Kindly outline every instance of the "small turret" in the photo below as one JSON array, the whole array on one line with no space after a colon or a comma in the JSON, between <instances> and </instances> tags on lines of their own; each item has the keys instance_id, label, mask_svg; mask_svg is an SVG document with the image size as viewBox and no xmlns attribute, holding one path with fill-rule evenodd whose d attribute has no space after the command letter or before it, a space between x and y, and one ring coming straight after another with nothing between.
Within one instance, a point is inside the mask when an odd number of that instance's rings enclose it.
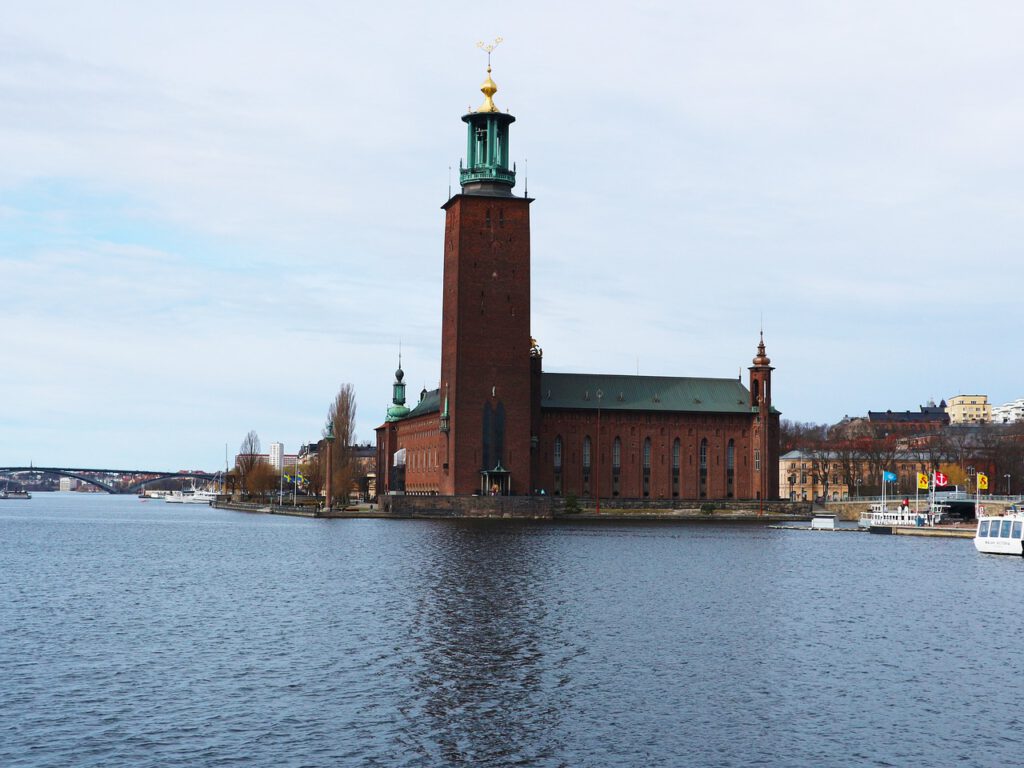
<instances>
[{"instance_id":1,"label":"small turret","mask_svg":"<svg viewBox=\"0 0 1024 768\"><path fill-rule=\"evenodd\" d=\"M392 405L388 408L387 413L386 421L390 422L400 420L409 414L409 408L405 406L405 393L404 372L401 366L401 352L399 358L399 364L395 374L395 380L393 384L393 396Z\"/></svg>"}]
</instances>

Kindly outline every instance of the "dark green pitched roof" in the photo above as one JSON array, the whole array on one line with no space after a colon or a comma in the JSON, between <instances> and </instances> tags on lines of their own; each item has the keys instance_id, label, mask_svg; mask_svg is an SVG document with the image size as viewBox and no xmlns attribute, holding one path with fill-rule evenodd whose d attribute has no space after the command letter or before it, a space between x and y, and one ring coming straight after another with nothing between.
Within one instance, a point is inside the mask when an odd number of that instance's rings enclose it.
<instances>
[{"instance_id":1,"label":"dark green pitched roof","mask_svg":"<svg viewBox=\"0 0 1024 768\"><path fill-rule=\"evenodd\" d=\"M545 373L541 377L541 408L546 409L598 409L597 391L602 390L601 410L726 413L748 414L752 412L749 390L737 379L726 379L592 374Z\"/></svg>"},{"instance_id":2,"label":"dark green pitched roof","mask_svg":"<svg viewBox=\"0 0 1024 768\"><path fill-rule=\"evenodd\" d=\"M439 388L426 393L404 418L411 418L432 413L438 413L440 410L440 397Z\"/></svg>"}]
</instances>

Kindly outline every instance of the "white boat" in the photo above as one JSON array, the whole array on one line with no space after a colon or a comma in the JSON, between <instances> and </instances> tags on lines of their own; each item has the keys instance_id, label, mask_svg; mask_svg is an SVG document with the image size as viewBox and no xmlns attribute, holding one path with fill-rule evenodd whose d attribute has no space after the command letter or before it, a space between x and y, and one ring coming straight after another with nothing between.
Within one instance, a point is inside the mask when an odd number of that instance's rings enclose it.
<instances>
[{"instance_id":1,"label":"white boat","mask_svg":"<svg viewBox=\"0 0 1024 768\"><path fill-rule=\"evenodd\" d=\"M184 503L185 498L185 494L180 490L176 490L168 493L164 496L164 501L168 503Z\"/></svg>"},{"instance_id":2,"label":"white boat","mask_svg":"<svg viewBox=\"0 0 1024 768\"><path fill-rule=\"evenodd\" d=\"M938 508L934 514L929 514L927 509L916 512L907 506L891 507L881 503L873 503L860 517L858 524L860 528L908 526L906 527L915 527L934 524L941 521L941 512Z\"/></svg>"},{"instance_id":3,"label":"white boat","mask_svg":"<svg viewBox=\"0 0 1024 768\"><path fill-rule=\"evenodd\" d=\"M217 492L206 490L194 490L190 493L184 494L182 500L184 503L199 504L208 504L217 499Z\"/></svg>"},{"instance_id":4,"label":"white boat","mask_svg":"<svg viewBox=\"0 0 1024 768\"><path fill-rule=\"evenodd\" d=\"M978 551L984 553L1024 556L1024 510L1015 505L1010 507L1006 515L998 516L983 516L979 518L974 544Z\"/></svg>"}]
</instances>

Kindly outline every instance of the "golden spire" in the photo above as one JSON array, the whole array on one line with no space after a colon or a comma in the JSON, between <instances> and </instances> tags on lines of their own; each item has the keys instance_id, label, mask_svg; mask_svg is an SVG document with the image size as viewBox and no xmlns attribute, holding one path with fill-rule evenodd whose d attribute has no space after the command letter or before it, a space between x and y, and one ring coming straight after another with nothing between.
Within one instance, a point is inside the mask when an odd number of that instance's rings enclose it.
<instances>
[{"instance_id":1,"label":"golden spire","mask_svg":"<svg viewBox=\"0 0 1024 768\"><path fill-rule=\"evenodd\" d=\"M496 83L492 80L491 75L490 56L492 52L504 39L498 36L492 44L485 44L481 41L477 43L477 47L485 51L488 57L487 73L487 77L481 86L481 91L485 97L484 101L476 112L500 112L492 98L497 89Z\"/></svg>"}]
</instances>

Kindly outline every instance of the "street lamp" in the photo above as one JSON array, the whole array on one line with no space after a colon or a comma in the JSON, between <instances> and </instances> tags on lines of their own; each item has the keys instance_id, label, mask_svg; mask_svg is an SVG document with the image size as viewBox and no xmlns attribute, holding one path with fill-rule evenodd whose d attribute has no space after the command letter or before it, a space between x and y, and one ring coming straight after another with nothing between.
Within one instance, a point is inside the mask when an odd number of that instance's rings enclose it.
<instances>
[{"instance_id":1,"label":"street lamp","mask_svg":"<svg viewBox=\"0 0 1024 768\"><path fill-rule=\"evenodd\" d=\"M857 498L859 499L860 495L859 490L859 488L863 480L859 477L855 479L855 485Z\"/></svg>"},{"instance_id":2,"label":"street lamp","mask_svg":"<svg viewBox=\"0 0 1024 768\"><path fill-rule=\"evenodd\" d=\"M333 465L333 457L332 448L335 437L332 419L327 424L325 434L327 461L325 488L325 508L330 511L333 501L333 489L332 485Z\"/></svg>"},{"instance_id":3,"label":"street lamp","mask_svg":"<svg viewBox=\"0 0 1024 768\"><path fill-rule=\"evenodd\" d=\"M1003 475L1006 480L1007 489L1006 493L1008 497L1010 494L1010 482L1011 474L1007 473Z\"/></svg>"}]
</instances>

